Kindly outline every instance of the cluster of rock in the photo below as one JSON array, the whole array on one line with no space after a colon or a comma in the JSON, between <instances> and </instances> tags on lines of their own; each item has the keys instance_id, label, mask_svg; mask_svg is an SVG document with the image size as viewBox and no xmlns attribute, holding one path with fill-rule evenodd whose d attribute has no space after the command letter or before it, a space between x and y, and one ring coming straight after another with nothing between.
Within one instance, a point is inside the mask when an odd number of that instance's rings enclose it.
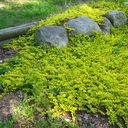
<instances>
[{"instance_id":1,"label":"cluster of rock","mask_svg":"<svg viewBox=\"0 0 128 128\"><path fill-rule=\"evenodd\" d=\"M111 25L116 28L122 27L126 24L127 20L126 16L125 16L124 12L120 11L111 11L105 14L104 21L101 23L104 24L99 26L99 25L91 19L85 16L81 16L77 18L69 20L66 24L66 27L73 29L71 32L72 37L74 35L82 34L83 35L88 35L88 36L92 35L93 30L94 31L98 32L97 31L103 32L101 33L105 35L112 33L110 32L111 28ZM60 47L65 46L68 42L68 36L66 30L66 29L61 26L51 25L53 26L43 26L39 28L36 29L34 36L36 43L37 41L39 45L43 45L43 48L46 48L47 45L53 46L55 45L60 48Z\"/></svg>"}]
</instances>

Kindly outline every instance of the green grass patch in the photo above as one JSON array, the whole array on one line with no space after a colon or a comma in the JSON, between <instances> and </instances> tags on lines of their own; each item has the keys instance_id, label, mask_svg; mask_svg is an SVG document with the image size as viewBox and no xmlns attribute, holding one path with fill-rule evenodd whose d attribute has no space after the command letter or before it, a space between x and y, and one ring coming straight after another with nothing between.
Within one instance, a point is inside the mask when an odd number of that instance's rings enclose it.
<instances>
[{"instance_id":1,"label":"green grass patch","mask_svg":"<svg viewBox=\"0 0 128 128\"><path fill-rule=\"evenodd\" d=\"M39 21L41 19L45 19L46 17L47 16L51 14L56 13L63 10L62 9L62 8L56 5L54 5L49 1L33 0L35 1L29 1L22 3L15 2L14 4L14 2L6 3L2 4L2 7L0 9L0 29L4 28L11 27L18 25L20 25L26 23Z\"/></svg>"},{"instance_id":2,"label":"green grass patch","mask_svg":"<svg viewBox=\"0 0 128 128\"><path fill-rule=\"evenodd\" d=\"M111 124L116 124L120 127L122 127L118 121L117 117L122 117L128 128L128 118L125 117L128 115L128 66L128 35L127 37L128 29L128 24L121 28L111 28L111 35L103 35L99 33L94 33L94 35L90 37L89 36L77 35L73 37L69 37L69 42L67 47L62 48L58 49L57 47L53 48L43 49L34 41L34 33L37 28L43 25L53 25L55 24L60 25L62 21L67 21L68 19L75 18L79 16L84 15L92 19L99 24L100 24L103 19L98 16L104 16L108 11L113 10L119 10L123 11L128 18L128 6L124 6L123 4L106 2L102 1L104 2L100 2L87 5L81 5L73 7L61 14L47 18L46 21L42 20L36 27L32 27L25 36L19 38L19 41L15 40L5 45L7 46L11 45L15 49L21 50L18 55L11 59L13 62L21 62L14 64L12 68L8 60L0 66L5 67L10 70L1 74L0 79L2 88L6 91L8 90L13 91L20 89L24 90L24 92L28 93L29 97L26 101L26 103L33 102L33 104L29 107L35 108L41 106L46 109L42 113L41 111L40 115L51 113L53 119L54 118L61 114L64 114L65 111L70 111L72 115L73 121L75 121L75 112L78 110L86 110L89 112L99 112L108 116L109 122ZM106 112L102 111L104 107ZM116 48L119 50L114 50Z\"/></svg>"},{"instance_id":3,"label":"green grass patch","mask_svg":"<svg viewBox=\"0 0 128 128\"><path fill-rule=\"evenodd\" d=\"M9 119L5 119L4 122L0 121L0 128L10 128L15 122L16 124L17 119L13 116L11 117L10 115Z\"/></svg>"}]
</instances>

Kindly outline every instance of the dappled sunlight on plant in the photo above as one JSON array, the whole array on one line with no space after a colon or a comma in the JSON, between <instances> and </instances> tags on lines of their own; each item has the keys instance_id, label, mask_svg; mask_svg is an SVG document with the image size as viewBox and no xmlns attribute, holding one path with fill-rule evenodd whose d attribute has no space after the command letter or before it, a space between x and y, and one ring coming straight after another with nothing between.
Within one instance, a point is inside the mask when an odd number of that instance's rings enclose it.
<instances>
[{"instance_id":1,"label":"dappled sunlight on plant","mask_svg":"<svg viewBox=\"0 0 128 128\"><path fill-rule=\"evenodd\" d=\"M12 45L13 48L20 50L21 60L22 63L16 64L14 68L4 74L1 75L0 80L4 89L14 91L17 89L22 89L31 96L25 102L33 102L30 107L38 107L41 105L46 109L40 115L50 114L54 118L66 111L70 111L73 121L75 121L75 112L78 110L85 110L93 112L93 113L98 112L105 114L109 117L109 124L117 124L120 128L121 126L117 119L118 116L122 117L127 125L128 121L126 117L128 114L128 74L128 64L127 66L128 58L128 42L127 44L128 37L125 32L128 32L128 24L121 28L111 28L111 35L102 35L101 33L95 32L91 37L82 35L77 35L69 38L68 46L58 49L57 47L45 49L42 49L41 46L37 46L37 44L34 40L34 34L35 30L43 25L53 25L55 24L60 25L63 21L83 15L91 18L99 24L100 24L103 19L98 17L104 15L106 11L105 6L108 10L115 9L123 10L128 17L123 5L113 4L110 7L110 3L106 4L103 2L99 2L100 3L93 6L98 8L97 9L89 7L88 5L83 5L69 9L63 13L56 16L52 16L46 19L46 21L42 20L36 27L32 27L24 37L20 37L18 41L14 40L7 45ZM105 107L106 113L102 111L101 107ZM2 65L8 68L7 62ZM91 11L89 15L88 9ZM46 106L46 101L48 102Z\"/></svg>"}]
</instances>

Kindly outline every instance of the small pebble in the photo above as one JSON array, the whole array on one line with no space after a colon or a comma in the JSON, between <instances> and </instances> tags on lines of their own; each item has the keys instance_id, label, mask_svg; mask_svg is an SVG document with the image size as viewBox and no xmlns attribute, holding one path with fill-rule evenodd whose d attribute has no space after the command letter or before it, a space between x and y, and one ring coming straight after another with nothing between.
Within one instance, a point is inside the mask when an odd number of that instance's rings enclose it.
<instances>
[{"instance_id":1,"label":"small pebble","mask_svg":"<svg viewBox=\"0 0 128 128\"><path fill-rule=\"evenodd\" d=\"M81 117L79 117L76 119L80 122L82 122L82 121Z\"/></svg>"},{"instance_id":2,"label":"small pebble","mask_svg":"<svg viewBox=\"0 0 128 128\"><path fill-rule=\"evenodd\" d=\"M98 115L94 115L96 116L97 119L98 117Z\"/></svg>"},{"instance_id":3,"label":"small pebble","mask_svg":"<svg viewBox=\"0 0 128 128\"><path fill-rule=\"evenodd\" d=\"M69 122L70 120L71 119L66 119L65 117L65 121Z\"/></svg>"},{"instance_id":4,"label":"small pebble","mask_svg":"<svg viewBox=\"0 0 128 128\"><path fill-rule=\"evenodd\" d=\"M88 114L85 114L84 117L87 118L88 118Z\"/></svg>"}]
</instances>

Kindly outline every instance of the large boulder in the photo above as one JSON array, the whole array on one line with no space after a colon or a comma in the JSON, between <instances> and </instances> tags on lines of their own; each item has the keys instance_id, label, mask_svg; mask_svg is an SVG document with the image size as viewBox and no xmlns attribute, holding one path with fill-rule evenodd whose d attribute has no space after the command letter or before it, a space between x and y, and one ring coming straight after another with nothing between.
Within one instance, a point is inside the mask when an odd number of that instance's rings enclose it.
<instances>
[{"instance_id":1,"label":"large boulder","mask_svg":"<svg viewBox=\"0 0 128 128\"><path fill-rule=\"evenodd\" d=\"M103 17L104 21L101 23L104 25L100 25L101 31L102 29L102 34L105 35L106 35L110 34L111 30L111 22L105 17Z\"/></svg>"},{"instance_id":2,"label":"large boulder","mask_svg":"<svg viewBox=\"0 0 128 128\"><path fill-rule=\"evenodd\" d=\"M113 26L116 28L122 27L126 24L127 20L126 16L125 16L124 12L120 11L111 11L109 12L104 16L109 19Z\"/></svg>"},{"instance_id":3,"label":"large boulder","mask_svg":"<svg viewBox=\"0 0 128 128\"><path fill-rule=\"evenodd\" d=\"M100 31L101 30L97 23L95 22L91 19L85 16L81 16L75 19L72 19L67 22L66 27L74 29L74 30L71 31L71 35L79 35L77 34L90 35L88 36L92 35L93 30L94 31Z\"/></svg>"},{"instance_id":4,"label":"large boulder","mask_svg":"<svg viewBox=\"0 0 128 128\"><path fill-rule=\"evenodd\" d=\"M55 25L51 26L43 26L39 28L36 29L34 36L36 43L37 41L39 45L43 45L43 48L46 48L47 44L48 45L52 47L55 45L60 48L62 46L66 46L66 45L68 42L67 32L66 32L65 28L61 27L63 26L58 26Z\"/></svg>"}]
</instances>

